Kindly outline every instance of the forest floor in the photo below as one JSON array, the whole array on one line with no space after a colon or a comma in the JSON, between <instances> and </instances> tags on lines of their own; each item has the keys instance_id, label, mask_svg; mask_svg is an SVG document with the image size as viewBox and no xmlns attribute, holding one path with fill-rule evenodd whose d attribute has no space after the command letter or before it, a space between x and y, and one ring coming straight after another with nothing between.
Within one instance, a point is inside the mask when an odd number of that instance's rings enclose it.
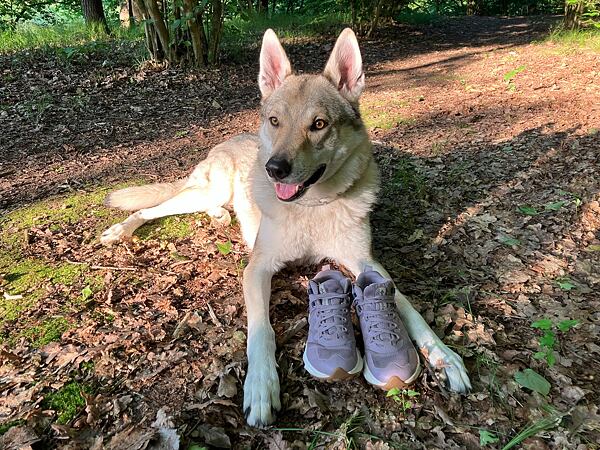
<instances>
[{"instance_id":1,"label":"forest floor","mask_svg":"<svg viewBox=\"0 0 600 450\"><path fill-rule=\"evenodd\" d=\"M464 358L474 389L466 398L449 393L433 371L427 369L411 390L389 397L360 379L338 384L322 384L310 378L303 368L301 356L306 336L306 284L318 267L288 269L274 279L270 313L277 337L283 409L272 429L247 428L241 409L246 334L241 275L248 258L236 223L227 228L213 227L205 215L173 217L144 226L132 242L107 248L97 242L101 231L125 215L102 207L103 195L117 186L184 178L212 146L235 134L257 130L259 95L256 84L258 43L241 56L245 60L206 71L189 71L133 61L131 44L109 47L92 43L77 48L0 55L0 419L0 446L25 445L41 448L173 448L163 443L175 429L186 448L417 448L501 448L514 438L526 449L594 449L600 441L600 294L600 54L545 41L550 21L538 19L459 18L428 25L391 27L372 40L361 40L368 86L361 105L383 175L382 196L372 216L375 253L437 333ZM323 66L336 36L283 41L296 71L319 71Z\"/></svg>"}]
</instances>

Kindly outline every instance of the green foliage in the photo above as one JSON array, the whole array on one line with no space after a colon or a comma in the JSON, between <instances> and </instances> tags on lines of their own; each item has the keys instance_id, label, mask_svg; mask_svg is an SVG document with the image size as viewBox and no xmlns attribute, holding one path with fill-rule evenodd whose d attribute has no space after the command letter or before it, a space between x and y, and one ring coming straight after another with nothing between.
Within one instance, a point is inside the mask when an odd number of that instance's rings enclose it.
<instances>
[{"instance_id":1,"label":"green foliage","mask_svg":"<svg viewBox=\"0 0 600 450\"><path fill-rule=\"evenodd\" d=\"M551 387L550 383L542 376L533 370L528 368L523 371L518 371L514 374L514 378L517 383L521 386L546 396L548 395Z\"/></svg>"},{"instance_id":2,"label":"green foliage","mask_svg":"<svg viewBox=\"0 0 600 450\"><path fill-rule=\"evenodd\" d=\"M139 28L115 28L109 37L102 31L92 27L86 27L81 18L77 18L69 22L49 25L42 25L31 22L24 22L11 29L0 30L0 53L9 53L27 49L57 49L57 54L70 61L81 54L96 50L101 45L109 46L121 41L139 42L142 37L143 30Z\"/></svg>"},{"instance_id":3,"label":"green foliage","mask_svg":"<svg viewBox=\"0 0 600 450\"><path fill-rule=\"evenodd\" d=\"M567 28L572 28L574 24L578 28L587 28L585 27L600 29L600 3L596 0L566 0L565 5L566 17L565 24ZM572 15L573 19L569 21L569 15Z\"/></svg>"},{"instance_id":4,"label":"green foliage","mask_svg":"<svg viewBox=\"0 0 600 450\"><path fill-rule=\"evenodd\" d=\"M0 425L0 436L1 436L7 432L7 431L13 427L18 426L24 425L26 423L25 420L19 419L21 420L17 420L6 422Z\"/></svg>"},{"instance_id":5,"label":"green foliage","mask_svg":"<svg viewBox=\"0 0 600 450\"><path fill-rule=\"evenodd\" d=\"M78 16L81 8L79 0L63 0L59 2L55 0L21 0L17 1L5 0L0 0L0 30L14 28L20 23L27 21L34 24L41 25L51 25L68 23Z\"/></svg>"},{"instance_id":6,"label":"green foliage","mask_svg":"<svg viewBox=\"0 0 600 450\"><path fill-rule=\"evenodd\" d=\"M558 325L557 325L560 331L564 333L569 331L572 328L579 324L578 320L569 319L559 322Z\"/></svg>"},{"instance_id":7,"label":"green foliage","mask_svg":"<svg viewBox=\"0 0 600 450\"><path fill-rule=\"evenodd\" d=\"M218 248L219 253L225 256L231 253L233 245L231 241L228 241L223 243L217 242L216 244L217 250Z\"/></svg>"},{"instance_id":8,"label":"green foliage","mask_svg":"<svg viewBox=\"0 0 600 450\"><path fill-rule=\"evenodd\" d=\"M538 343L541 349L533 355L535 359L544 359L551 368L556 362L555 347L558 341L555 330L557 327L560 332L565 333L578 324L580 321L570 319L561 321L556 325L551 320L546 318L532 322L531 327L543 331L543 335L538 338Z\"/></svg>"},{"instance_id":9,"label":"green foliage","mask_svg":"<svg viewBox=\"0 0 600 450\"><path fill-rule=\"evenodd\" d=\"M504 74L503 78L504 80L507 84L508 89L511 91L515 91L516 89L516 85L514 80L517 75L526 69L527 68L523 65L511 70L505 74Z\"/></svg>"},{"instance_id":10,"label":"green foliage","mask_svg":"<svg viewBox=\"0 0 600 450\"><path fill-rule=\"evenodd\" d=\"M297 38L339 32L350 20L349 15L340 12L321 10L317 13L307 12L303 14L290 14L282 11L269 17L262 15L255 15L250 18L244 15L232 15L225 20L222 47L226 58L242 62L249 56L246 48L259 46L265 29L272 28L281 39L286 40Z\"/></svg>"},{"instance_id":11,"label":"green foliage","mask_svg":"<svg viewBox=\"0 0 600 450\"><path fill-rule=\"evenodd\" d=\"M538 215L539 213L536 208L528 205L523 205L518 207L519 212L521 212L523 214L533 216Z\"/></svg>"},{"instance_id":12,"label":"green foliage","mask_svg":"<svg viewBox=\"0 0 600 450\"><path fill-rule=\"evenodd\" d=\"M413 400L421 394L414 390L410 389L406 389L392 388L386 393L386 397L391 398L402 407L403 411L407 411L409 409L413 407Z\"/></svg>"},{"instance_id":13,"label":"green foliage","mask_svg":"<svg viewBox=\"0 0 600 450\"><path fill-rule=\"evenodd\" d=\"M503 244L504 245L512 247L513 246L518 246L522 243L521 242L520 240L507 235L502 235L498 237L499 242Z\"/></svg>"},{"instance_id":14,"label":"green foliage","mask_svg":"<svg viewBox=\"0 0 600 450\"><path fill-rule=\"evenodd\" d=\"M586 48L600 53L600 30L597 26L591 29L568 30L560 29L560 28L551 33L546 40L567 49L578 48Z\"/></svg>"},{"instance_id":15,"label":"green foliage","mask_svg":"<svg viewBox=\"0 0 600 450\"><path fill-rule=\"evenodd\" d=\"M88 286L87 286L82 290L81 295L81 299L84 303L93 296L93 292L91 288Z\"/></svg>"},{"instance_id":16,"label":"green foliage","mask_svg":"<svg viewBox=\"0 0 600 450\"><path fill-rule=\"evenodd\" d=\"M21 334L30 341L33 347L38 348L43 346L51 342L60 341L62 334L69 329L69 322L63 317L55 317L40 324L27 329Z\"/></svg>"},{"instance_id":17,"label":"green foliage","mask_svg":"<svg viewBox=\"0 0 600 450\"><path fill-rule=\"evenodd\" d=\"M563 277L556 280L556 282L560 289L564 291L570 291L576 288L577 286L571 282L571 280L567 278Z\"/></svg>"},{"instance_id":18,"label":"green foliage","mask_svg":"<svg viewBox=\"0 0 600 450\"><path fill-rule=\"evenodd\" d=\"M489 444L494 444L498 442L499 442L499 438L494 434L487 430L483 429L479 429L480 446L485 446Z\"/></svg>"},{"instance_id":19,"label":"green foliage","mask_svg":"<svg viewBox=\"0 0 600 450\"><path fill-rule=\"evenodd\" d=\"M552 202L545 205L544 206L545 211L559 211L564 205L568 203L567 201L561 200L562 201Z\"/></svg>"},{"instance_id":20,"label":"green foliage","mask_svg":"<svg viewBox=\"0 0 600 450\"><path fill-rule=\"evenodd\" d=\"M524 428L501 449L504 450L509 450L527 439L536 435L540 432L551 429L559 425L565 413L557 411L552 407L547 404L544 408L546 411L547 415L531 423Z\"/></svg>"}]
</instances>

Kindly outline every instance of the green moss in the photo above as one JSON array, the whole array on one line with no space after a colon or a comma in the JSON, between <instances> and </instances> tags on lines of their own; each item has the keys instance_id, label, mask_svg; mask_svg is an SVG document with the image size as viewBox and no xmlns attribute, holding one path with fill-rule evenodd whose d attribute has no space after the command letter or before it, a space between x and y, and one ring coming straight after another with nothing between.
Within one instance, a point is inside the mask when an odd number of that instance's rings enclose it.
<instances>
[{"instance_id":1,"label":"green moss","mask_svg":"<svg viewBox=\"0 0 600 450\"><path fill-rule=\"evenodd\" d=\"M20 334L31 342L32 346L38 348L55 341L60 341L62 334L70 328L69 322L63 317L56 317L29 328Z\"/></svg>"},{"instance_id":2,"label":"green moss","mask_svg":"<svg viewBox=\"0 0 600 450\"><path fill-rule=\"evenodd\" d=\"M409 124L414 123L414 119L405 117L397 110L407 108L410 104L408 101L392 93L386 93L386 96L373 96L364 100L361 104L361 113L366 127L370 129L377 128L388 130L402 124Z\"/></svg>"},{"instance_id":3,"label":"green moss","mask_svg":"<svg viewBox=\"0 0 600 450\"><path fill-rule=\"evenodd\" d=\"M18 319L22 313L35 307L44 296L46 291L45 286L49 283L61 285L68 287L77 284L88 287L93 293L85 296L82 290L68 298L68 303L76 307L86 305L94 293L102 289L103 279L96 275L88 274L89 266L85 264L67 264L54 265L39 259L25 259L9 265L0 259L0 271L5 273L1 287L10 295L0 297L0 325ZM20 336L25 336L36 347L42 346L52 341L59 340L62 333L70 327L68 321L63 317L49 319L41 323L27 328L27 322L19 321L20 330L13 330L12 335L5 336L10 343Z\"/></svg>"},{"instance_id":4,"label":"green moss","mask_svg":"<svg viewBox=\"0 0 600 450\"><path fill-rule=\"evenodd\" d=\"M14 420L16 421L12 421L2 424L0 424L0 436L4 434L10 429L13 427L22 425L26 424L24 420Z\"/></svg>"},{"instance_id":5,"label":"green moss","mask_svg":"<svg viewBox=\"0 0 600 450\"><path fill-rule=\"evenodd\" d=\"M191 234L191 219L187 216L183 218L175 216L171 216L162 218L144 225L134 232L142 240L153 238L168 240L186 237Z\"/></svg>"},{"instance_id":6,"label":"green moss","mask_svg":"<svg viewBox=\"0 0 600 450\"><path fill-rule=\"evenodd\" d=\"M39 259L30 258L19 261L10 261L10 259L0 258L0 271L5 272L4 279L5 288L10 295L23 295L33 290L34 292L30 294L34 297L39 297L40 292L35 291L41 288L42 283L46 281L50 281L57 284L70 285L80 278L84 272L88 271L88 265L84 264L72 264L68 263L56 265L51 264Z\"/></svg>"},{"instance_id":7,"label":"green moss","mask_svg":"<svg viewBox=\"0 0 600 450\"><path fill-rule=\"evenodd\" d=\"M84 218L94 217L98 219L96 226L99 231L112 223L125 217L127 213L114 211L103 206L104 199L108 192L117 189L123 185L107 187L102 187L92 192L75 194L64 197L59 197L41 201L8 213L0 222L0 244L8 250L18 254L20 246L25 242L27 231L34 226L39 227L48 226L53 230L58 230L65 224L72 224Z\"/></svg>"},{"instance_id":8,"label":"green moss","mask_svg":"<svg viewBox=\"0 0 600 450\"><path fill-rule=\"evenodd\" d=\"M79 412L85 405L85 400L81 392L92 393L91 387L75 382L70 382L57 391L46 396L42 404L43 408L54 410L58 414L57 422L60 424L66 424L76 417Z\"/></svg>"}]
</instances>

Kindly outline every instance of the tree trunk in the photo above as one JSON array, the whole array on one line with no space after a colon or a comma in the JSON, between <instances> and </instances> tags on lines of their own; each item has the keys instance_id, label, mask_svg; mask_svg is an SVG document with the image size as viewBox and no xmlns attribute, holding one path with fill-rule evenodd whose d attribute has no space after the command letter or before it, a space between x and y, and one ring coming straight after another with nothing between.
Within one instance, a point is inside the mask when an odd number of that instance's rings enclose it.
<instances>
[{"instance_id":1,"label":"tree trunk","mask_svg":"<svg viewBox=\"0 0 600 450\"><path fill-rule=\"evenodd\" d=\"M381 13L381 11L383 4L383 0L377 0L377 3L375 7L374 16L371 21L371 23L369 29L367 33L367 37L371 37L373 33L376 29L378 25Z\"/></svg>"},{"instance_id":2,"label":"tree trunk","mask_svg":"<svg viewBox=\"0 0 600 450\"><path fill-rule=\"evenodd\" d=\"M223 0L211 0L212 11L211 20L211 29L208 52L208 61L211 65L217 62L222 31L223 19Z\"/></svg>"},{"instance_id":3,"label":"tree trunk","mask_svg":"<svg viewBox=\"0 0 600 450\"><path fill-rule=\"evenodd\" d=\"M581 24L581 18L584 11L585 6L584 1L580 1L576 3L572 3L568 1L565 4L565 9L564 24L565 28L572 30L580 28Z\"/></svg>"},{"instance_id":4,"label":"tree trunk","mask_svg":"<svg viewBox=\"0 0 600 450\"><path fill-rule=\"evenodd\" d=\"M122 28L123 27L133 28L137 20L141 19L140 18L138 13L137 16L134 10L133 0L121 0L121 3L119 16Z\"/></svg>"},{"instance_id":5,"label":"tree trunk","mask_svg":"<svg viewBox=\"0 0 600 450\"><path fill-rule=\"evenodd\" d=\"M259 4L260 6L260 10L258 11L262 14L266 16L268 16L269 6L269 0L260 0Z\"/></svg>"},{"instance_id":6,"label":"tree trunk","mask_svg":"<svg viewBox=\"0 0 600 450\"><path fill-rule=\"evenodd\" d=\"M110 32L103 9L102 0L81 0L82 11L86 24L90 26L101 27L108 35Z\"/></svg>"},{"instance_id":7,"label":"tree trunk","mask_svg":"<svg viewBox=\"0 0 600 450\"><path fill-rule=\"evenodd\" d=\"M201 35L203 33L201 12L197 14L194 14L194 8L197 7L197 0L183 0L184 16L191 18L187 20L194 56L194 62L196 66L204 66L206 62L206 58L205 54L204 45Z\"/></svg>"},{"instance_id":8,"label":"tree trunk","mask_svg":"<svg viewBox=\"0 0 600 450\"><path fill-rule=\"evenodd\" d=\"M469 15L474 15L475 13L475 1L473 0L467 0L467 9L466 14Z\"/></svg>"},{"instance_id":9,"label":"tree trunk","mask_svg":"<svg viewBox=\"0 0 600 450\"><path fill-rule=\"evenodd\" d=\"M169 31L164 21L159 8L155 0L143 0L150 17L152 20L161 45L165 53L167 60L172 61L173 59L173 54L172 50L170 46L169 37Z\"/></svg>"}]
</instances>

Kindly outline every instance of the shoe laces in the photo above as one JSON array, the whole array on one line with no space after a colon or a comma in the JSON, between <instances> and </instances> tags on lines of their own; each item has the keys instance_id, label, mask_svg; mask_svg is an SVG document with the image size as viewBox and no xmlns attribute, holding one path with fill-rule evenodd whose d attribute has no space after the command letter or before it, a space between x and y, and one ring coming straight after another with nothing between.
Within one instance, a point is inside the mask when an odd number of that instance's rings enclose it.
<instances>
[{"instance_id":1,"label":"shoe laces","mask_svg":"<svg viewBox=\"0 0 600 450\"><path fill-rule=\"evenodd\" d=\"M368 342L376 344L380 346L395 345L401 340L401 336L397 333L399 318L394 299L387 296L375 296L368 299L362 299L359 304L355 303L357 310L367 325L367 330Z\"/></svg>"},{"instance_id":2,"label":"shoe laces","mask_svg":"<svg viewBox=\"0 0 600 450\"><path fill-rule=\"evenodd\" d=\"M350 303L349 294L341 293L320 293L318 294L311 294L309 313L317 317L317 330L321 338L328 340L335 340L340 339L348 335L349 330L347 326Z\"/></svg>"}]
</instances>

